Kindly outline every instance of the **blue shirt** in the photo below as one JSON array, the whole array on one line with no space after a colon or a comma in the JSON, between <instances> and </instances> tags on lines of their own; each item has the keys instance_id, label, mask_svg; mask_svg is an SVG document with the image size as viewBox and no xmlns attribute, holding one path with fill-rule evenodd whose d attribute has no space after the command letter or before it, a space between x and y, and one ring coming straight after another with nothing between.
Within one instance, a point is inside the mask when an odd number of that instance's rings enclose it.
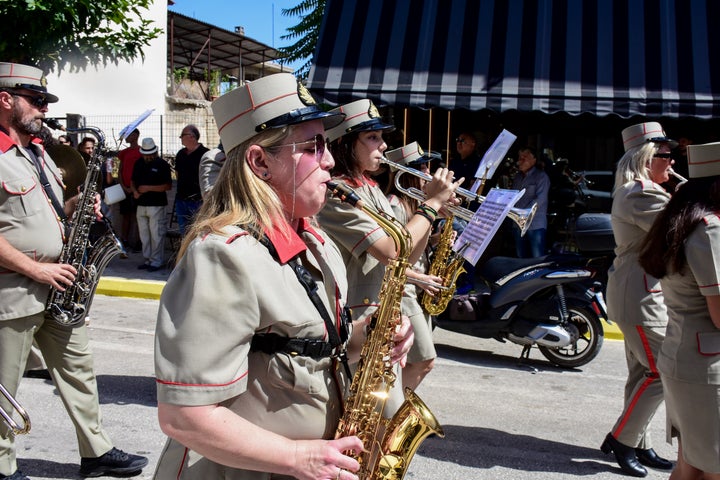
<instances>
[{"instance_id":1,"label":"blue shirt","mask_svg":"<svg viewBox=\"0 0 720 480\"><path fill-rule=\"evenodd\" d=\"M518 201L515 206L517 208L529 208L533 203L537 203L537 211L531 223L529 230L547 229L547 219L548 197L550 186L550 180L547 174L536 167L532 167L524 176L522 172L518 172L513 179L512 189L517 190L525 189L525 193Z\"/></svg>"}]
</instances>

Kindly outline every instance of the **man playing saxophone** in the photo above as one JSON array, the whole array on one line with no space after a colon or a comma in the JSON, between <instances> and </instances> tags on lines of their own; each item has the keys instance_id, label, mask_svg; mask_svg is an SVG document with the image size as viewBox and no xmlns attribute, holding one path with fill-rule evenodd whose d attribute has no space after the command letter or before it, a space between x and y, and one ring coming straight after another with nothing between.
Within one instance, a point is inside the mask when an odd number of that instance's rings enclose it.
<instances>
[{"instance_id":1,"label":"man playing saxophone","mask_svg":"<svg viewBox=\"0 0 720 480\"><path fill-rule=\"evenodd\" d=\"M80 475L87 476L139 474L148 461L145 457L127 454L115 448L101 425L97 387L86 327L67 328L45 318L45 306L51 286L61 290L73 283L77 272L71 265L57 263L66 235L63 218L70 217L77 203L77 195L62 203L64 185L61 173L37 139L49 103L57 102L59 98L47 92L42 71L34 67L11 63L0 63L0 193L0 291L3 301L0 305L0 381L12 396L16 394L34 338L41 351L55 385L75 426L81 460ZM0 424L0 479L25 480L29 479L17 467L14 439L4 424ZM0 405L7 410L11 407L5 398L0 398ZM95 203L95 212L99 216L100 202L98 197Z\"/></svg>"}]
</instances>

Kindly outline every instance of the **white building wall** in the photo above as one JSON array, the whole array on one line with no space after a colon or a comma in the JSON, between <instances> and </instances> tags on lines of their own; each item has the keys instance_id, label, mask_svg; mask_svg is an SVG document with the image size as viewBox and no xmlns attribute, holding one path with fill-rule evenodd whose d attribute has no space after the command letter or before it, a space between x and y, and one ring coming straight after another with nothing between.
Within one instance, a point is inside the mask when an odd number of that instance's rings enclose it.
<instances>
[{"instance_id":1,"label":"white building wall","mask_svg":"<svg viewBox=\"0 0 720 480\"><path fill-rule=\"evenodd\" d=\"M118 65L100 66L96 68L90 67L83 71L70 73L67 69L62 72L48 75L48 90L59 97L59 102L50 105L48 116L63 117L67 114L94 115L127 115L136 117L148 109L155 109L154 114L165 114L165 105L167 58L167 38L166 34L167 16L167 0L156 0L150 8L147 17L154 21L153 26L161 29L162 33L144 49L145 59L130 63L121 61Z\"/></svg>"}]
</instances>

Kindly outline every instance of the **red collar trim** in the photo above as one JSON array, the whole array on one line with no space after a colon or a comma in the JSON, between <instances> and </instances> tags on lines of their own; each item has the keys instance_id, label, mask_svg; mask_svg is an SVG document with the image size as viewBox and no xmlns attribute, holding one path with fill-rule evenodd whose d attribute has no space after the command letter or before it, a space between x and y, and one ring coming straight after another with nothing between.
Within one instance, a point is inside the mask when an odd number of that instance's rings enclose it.
<instances>
[{"instance_id":1,"label":"red collar trim","mask_svg":"<svg viewBox=\"0 0 720 480\"><path fill-rule=\"evenodd\" d=\"M0 153L5 153L13 147L17 145L19 147L14 140L12 140L8 134L3 130L5 129L0 129ZM42 146L42 142L40 138L34 137L31 141L32 143L39 144ZM44 146L43 148L43 154L44 152Z\"/></svg>"},{"instance_id":2,"label":"red collar trim","mask_svg":"<svg viewBox=\"0 0 720 480\"><path fill-rule=\"evenodd\" d=\"M349 186L353 188L359 188L365 185L368 185L374 187L379 185L375 180L370 177L364 175L360 178L345 176L341 177L345 182Z\"/></svg>"},{"instance_id":3,"label":"red collar trim","mask_svg":"<svg viewBox=\"0 0 720 480\"><path fill-rule=\"evenodd\" d=\"M283 235L277 228L273 230L264 232L276 250L280 263L284 264L302 252L306 250L306 245L297 232L291 231L289 240ZM298 232L307 232L314 236L319 242L324 244L324 240L313 228L307 219L300 219Z\"/></svg>"}]
</instances>

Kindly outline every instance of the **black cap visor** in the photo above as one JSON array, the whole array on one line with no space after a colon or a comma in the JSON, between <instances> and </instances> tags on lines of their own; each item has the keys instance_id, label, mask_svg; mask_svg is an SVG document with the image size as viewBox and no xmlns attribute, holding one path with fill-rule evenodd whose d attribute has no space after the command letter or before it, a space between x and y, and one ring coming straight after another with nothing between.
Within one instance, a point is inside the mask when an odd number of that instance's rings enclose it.
<instances>
[{"instance_id":1,"label":"black cap visor","mask_svg":"<svg viewBox=\"0 0 720 480\"><path fill-rule=\"evenodd\" d=\"M346 134L355 132L374 131L393 131L396 126L385 123L379 118L373 118L373 119L366 121L346 129Z\"/></svg>"},{"instance_id":2,"label":"black cap visor","mask_svg":"<svg viewBox=\"0 0 720 480\"><path fill-rule=\"evenodd\" d=\"M667 143L670 148L673 149L677 147L678 146L678 142L669 138L665 137L655 137L648 139L647 142L660 143Z\"/></svg>"},{"instance_id":3,"label":"black cap visor","mask_svg":"<svg viewBox=\"0 0 720 480\"><path fill-rule=\"evenodd\" d=\"M441 160L441 154L436 152L425 152L421 158L408 162L407 166L416 166L436 160Z\"/></svg>"},{"instance_id":4,"label":"black cap visor","mask_svg":"<svg viewBox=\"0 0 720 480\"><path fill-rule=\"evenodd\" d=\"M48 93L46 88L41 86L30 84L16 84L14 88L23 89L34 91L43 94L48 102L49 103L54 103L58 102L59 98L52 94Z\"/></svg>"},{"instance_id":5,"label":"black cap visor","mask_svg":"<svg viewBox=\"0 0 720 480\"><path fill-rule=\"evenodd\" d=\"M324 127L326 130L334 127L340 124L346 116L342 113L333 113L322 111L318 106L310 106L297 109L274 118L260 125L255 128L257 133L269 128L278 128L318 119L323 120Z\"/></svg>"}]
</instances>

